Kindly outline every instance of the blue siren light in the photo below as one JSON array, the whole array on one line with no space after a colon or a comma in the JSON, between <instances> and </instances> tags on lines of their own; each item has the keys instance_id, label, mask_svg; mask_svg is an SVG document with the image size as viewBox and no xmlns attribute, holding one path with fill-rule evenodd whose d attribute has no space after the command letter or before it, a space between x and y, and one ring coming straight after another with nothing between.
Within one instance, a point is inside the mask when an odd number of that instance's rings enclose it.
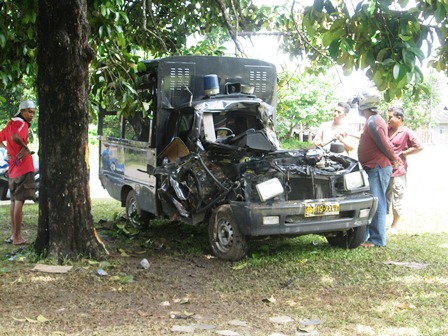
<instances>
[{"instance_id":1,"label":"blue siren light","mask_svg":"<svg viewBox=\"0 0 448 336\"><path fill-rule=\"evenodd\" d=\"M204 75L204 90L205 94L209 96L211 95L215 95L219 93L219 85L218 78L216 74L210 74L208 75Z\"/></svg>"}]
</instances>

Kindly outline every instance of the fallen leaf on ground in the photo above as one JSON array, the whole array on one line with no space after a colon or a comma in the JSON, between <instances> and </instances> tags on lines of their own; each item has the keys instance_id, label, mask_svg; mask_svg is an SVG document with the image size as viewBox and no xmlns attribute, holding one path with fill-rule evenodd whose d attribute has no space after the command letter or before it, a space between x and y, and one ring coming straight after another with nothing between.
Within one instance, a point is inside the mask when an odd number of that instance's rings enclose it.
<instances>
[{"instance_id":1,"label":"fallen leaf on ground","mask_svg":"<svg viewBox=\"0 0 448 336\"><path fill-rule=\"evenodd\" d=\"M125 257L129 257L129 254L124 250L120 248L119 250L118 248L118 252L119 252L121 256Z\"/></svg>"},{"instance_id":2,"label":"fallen leaf on ground","mask_svg":"<svg viewBox=\"0 0 448 336\"><path fill-rule=\"evenodd\" d=\"M195 329L195 326L184 326L174 325L171 329L171 331L178 332L183 332L194 333Z\"/></svg>"},{"instance_id":3,"label":"fallen leaf on ground","mask_svg":"<svg viewBox=\"0 0 448 336\"><path fill-rule=\"evenodd\" d=\"M140 315L138 316L144 317L151 316L152 314L139 310L136 312Z\"/></svg>"},{"instance_id":4,"label":"fallen leaf on ground","mask_svg":"<svg viewBox=\"0 0 448 336\"><path fill-rule=\"evenodd\" d=\"M275 316L277 317L273 317L269 318L269 321L276 323L287 323L294 322L294 321L291 317L287 316Z\"/></svg>"},{"instance_id":5,"label":"fallen leaf on ground","mask_svg":"<svg viewBox=\"0 0 448 336\"><path fill-rule=\"evenodd\" d=\"M236 265L231 268L234 270L240 270L246 268L248 265L248 263L241 263L243 264Z\"/></svg>"},{"instance_id":6,"label":"fallen leaf on ground","mask_svg":"<svg viewBox=\"0 0 448 336\"><path fill-rule=\"evenodd\" d=\"M187 298L177 299L178 298L173 299L173 301L174 303L185 304L189 303L189 298L185 297Z\"/></svg>"},{"instance_id":7,"label":"fallen leaf on ground","mask_svg":"<svg viewBox=\"0 0 448 336\"><path fill-rule=\"evenodd\" d=\"M42 315L40 315L37 317L37 321L42 323L49 322L50 320L46 318Z\"/></svg>"},{"instance_id":8,"label":"fallen leaf on ground","mask_svg":"<svg viewBox=\"0 0 448 336\"><path fill-rule=\"evenodd\" d=\"M47 273L66 273L74 267L72 266L66 266L50 265L38 264L31 270L33 271L37 271Z\"/></svg>"},{"instance_id":9,"label":"fallen leaf on ground","mask_svg":"<svg viewBox=\"0 0 448 336\"><path fill-rule=\"evenodd\" d=\"M428 264L421 263L407 262L403 262L389 261L385 261L387 262L383 262L387 265L392 265L403 266L415 269L423 269L430 265Z\"/></svg>"},{"instance_id":10,"label":"fallen leaf on ground","mask_svg":"<svg viewBox=\"0 0 448 336\"><path fill-rule=\"evenodd\" d=\"M275 298L272 296L271 297L266 299L266 298L261 300L264 302L276 303L277 302Z\"/></svg>"},{"instance_id":11,"label":"fallen leaf on ground","mask_svg":"<svg viewBox=\"0 0 448 336\"><path fill-rule=\"evenodd\" d=\"M230 325L239 326L243 327L247 327L249 326L247 322L238 320L232 320L227 323Z\"/></svg>"},{"instance_id":12,"label":"fallen leaf on ground","mask_svg":"<svg viewBox=\"0 0 448 336\"><path fill-rule=\"evenodd\" d=\"M240 334L234 331L230 330L220 330L216 331L217 334L225 336L239 336Z\"/></svg>"},{"instance_id":13,"label":"fallen leaf on ground","mask_svg":"<svg viewBox=\"0 0 448 336\"><path fill-rule=\"evenodd\" d=\"M201 324L196 324L198 325L194 325L197 329L208 330L213 330L217 327L213 325Z\"/></svg>"},{"instance_id":14,"label":"fallen leaf on ground","mask_svg":"<svg viewBox=\"0 0 448 336\"><path fill-rule=\"evenodd\" d=\"M398 303L397 306L398 308L403 309L416 309L416 306L412 304Z\"/></svg>"}]
</instances>

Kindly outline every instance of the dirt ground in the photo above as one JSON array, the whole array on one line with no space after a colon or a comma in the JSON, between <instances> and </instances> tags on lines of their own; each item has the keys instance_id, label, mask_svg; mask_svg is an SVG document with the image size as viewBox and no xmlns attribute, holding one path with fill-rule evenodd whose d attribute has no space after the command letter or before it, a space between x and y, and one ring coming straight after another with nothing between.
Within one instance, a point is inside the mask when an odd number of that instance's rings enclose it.
<instances>
[{"instance_id":1,"label":"dirt ground","mask_svg":"<svg viewBox=\"0 0 448 336\"><path fill-rule=\"evenodd\" d=\"M278 286L276 275L268 270L264 273L248 272L243 280L232 285L234 264L218 260L205 253L190 254L183 251L184 241L205 233L197 230L183 231L175 223L162 231L153 231L145 241L130 241L103 236L111 255L109 262L95 263L87 261L78 264L66 273L58 274L31 271L35 265L12 258L15 266L10 269L0 269L0 335L173 335L177 334L196 335L297 335L297 324L288 324L288 305L271 304L270 288L265 288L255 293L250 290L253 283L260 277L269 277L272 286ZM444 224L448 216L445 199L448 191L448 184L435 173L437 168L447 167L448 159L441 156L448 148L430 148L410 159L409 178L406 203L410 211L403 220L405 232L412 233L446 230ZM231 290L223 292L224 288L234 288L243 294L236 299ZM139 264L144 257L149 261L149 269L145 269ZM7 236L7 225L1 225L2 238ZM100 223L99 233L107 229L107 223ZM182 235L172 234L178 229L182 231Z\"/></svg>"}]
</instances>

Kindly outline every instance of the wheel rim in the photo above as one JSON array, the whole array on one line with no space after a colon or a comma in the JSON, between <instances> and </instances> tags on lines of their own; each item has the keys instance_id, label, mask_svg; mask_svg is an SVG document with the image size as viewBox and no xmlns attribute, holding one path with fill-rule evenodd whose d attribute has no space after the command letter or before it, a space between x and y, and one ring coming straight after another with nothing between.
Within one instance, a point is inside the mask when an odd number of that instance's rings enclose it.
<instances>
[{"instance_id":1,"label":"wheel rim","mask_svg":"<svg viewBox=\"0 0 448 336\"><path fill-rule=\"evenodd\" d=\"M217 247L223 252L227 252L231 247L233 243L234 238L234 234L233 229L230 222L226 219L222 218L218 221L217 230Z\"/></svg>"},{"instance_id":2,"label":"wheel rim","mask_svg":"<svg viewBox=\"0 0 448 336\"><path fill-rule=\"evenodd\" d=\"M128 219L131 223L135 225L139 224L139 222L137 218L136 218L138 214L138 207L137 202L135 198L132 198L128 205L127 214Z\"/></svg>"}]
</instances>

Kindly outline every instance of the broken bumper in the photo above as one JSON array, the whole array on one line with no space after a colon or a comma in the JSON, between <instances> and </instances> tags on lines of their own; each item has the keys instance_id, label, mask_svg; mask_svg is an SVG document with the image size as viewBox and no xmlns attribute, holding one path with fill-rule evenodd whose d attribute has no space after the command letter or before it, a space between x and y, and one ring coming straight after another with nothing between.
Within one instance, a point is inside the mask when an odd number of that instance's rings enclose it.
<instances>
[{"instance_id":1,"label":"broken bumper","mask_svg":"<svg viewBox=\"0 0 448 336\"><path fill-rule=\"evenodd\" d=\"M315 202L322 202L323 200L289 201L268 203L263 203L231 202L231 206L241 232L247 236L290 235L299 235L330 232L347 230L356 227L368 225L371 221L377 209L378 202L377 198L369 194L365 194L327 199L324 202L337 202L339 205L339 215L334 215L307 217L304 216L306 203Z\"/></svg>"}]
</instances>

